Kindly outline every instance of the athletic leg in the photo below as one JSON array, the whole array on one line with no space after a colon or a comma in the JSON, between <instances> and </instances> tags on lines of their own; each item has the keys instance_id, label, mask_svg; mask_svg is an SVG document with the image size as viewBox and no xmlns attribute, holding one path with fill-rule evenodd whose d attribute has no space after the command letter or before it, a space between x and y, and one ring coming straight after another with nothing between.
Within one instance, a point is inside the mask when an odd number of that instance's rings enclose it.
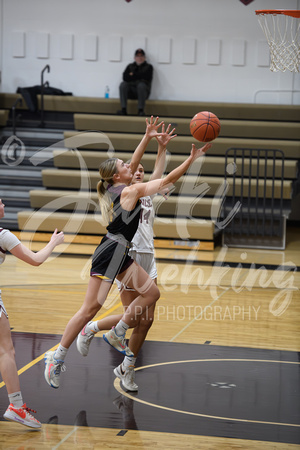
<instances>
[{"instance_id":1,"label":"athletic leg","mask_svg":"<svg viewBox=\"0 0 300 450\"><path fill-rule=\"evenodd\" d=\"M61 341L56 351L50 351L45 354L45 369L44 374L46 381L52 388L59 388L60 375L64 368L64 362L68 349L86 323L94 317L104 303L111 287L111 282L103 281L100 277L90 277L86 294L83 305L68 323L65 330Z\"/></svg>"},{"instance_id":2,"label":"athletic leg","mask_svg":"<svg viewBox=\"0 0 300 450\"><path fill-rule=\"evenodd\" d=\"M137 326L140 321L141 316L148 308L156 303L160 296L160 293L158 288L154 281L149 276L145 270L134 261L127 270L118 275L118 280L127 286L135 290L139 294L128 306L123 315L123 321L131 328Z\"/></svg>"},{"instance_id":3,"label":"athletic leg","mask_svg":"<svg viewBox=\"0 0 300 450\"><path fill-rule=\"evenodd\" d=\"M20 391L20 385L15 358L15 352L12 341L9 320L2 311L0 319L0 370L2 378L5 383L8 394Z\"/></svg>"},{"instance_id":4,"label":"athletic leg","mask_svg":"<svg viewBox=\"0 0 300 450\"><path fill-rule=\"evenodd\" d=\"M0 372L3 380L6 386L10 404L4 414L4 418L7 420L16 422L34 429L41 429L41 424L35 417L30 414L30 410L24 403L20 389L20 385L15 358L15 352L12 340L9 321L3 310L2 311L0 306Z\"/></svg>"},{"instance_id":5,"label":"athletic leg","mask_svg":"<svg viewBox=\"0 0 300 450\"><path fill-rule=\"evenodd\" d=\"M153 323L154 318L155 304L147 308L145 312L141 316L138 325L134 328L128 344L129 347L134 354L136 358L145 340L149 330Z\"/></svg>"},{"instance_id":6,"label":"athletic leg","mask_svg":"<svg viewBox=\"0 0 300 450\"><path fill-rule=\"evenodd\" d=\"M135 381L135 363L139 352L146 338L148 332L153 322L155 305L146 308L145 312L141 316L138 325L134 328L128 344L129 347L133 353L133 356L126 356L121 364L114 369L114 373L121 381L124 389L131 391L138 391L138 386ZM126 289L122 289L120 293L121 299L125 309L134 301L138 294L134 291L130 290Z\"/></svg>"},{"instance_id":7,"label":"athletic leg","mask_svg":"<svg viewBox=\"0 0 300 450\"><path fill-rule=\"evenodd\" d=\"M105 301L111 287L111 283L103 280L97 277L90 277L87 290L85 297L84 302L82 306L79 310L72 318L67 325L61 341L61 343L65 348L69 348L73 342L84 325L94 317L101 308Z\"/></svg>"},{"instance_id":8,"label":"athletic leg","mask_svg":"<svg viewBox=\"0 0 300 450\"><path fill-rule=\"evenodd\" d=\"M128 328L134 328L139 322L142 314L159 299L160 293L156 285L143 268L134 261L129 268L120 273L117 278L121 282L127 286L136 290L139 295L128 307L124 313L122 318L114 328L103 335L104 340L120 352L127 356L134 356L129 347L127 347L125 338L126 332Z\"/></svg>"},{"instance_id":9,"label":"athletic leg","mask_svg":"<svg viewBox=\"0 0 300 450\"><path fill-rule=\"evenodd\" d=\"M132 350L124 345L126 329L134 327L140 322L140 316L146 310L146 315L143 320L140 328L135 332L133 337L137 351L140 349L154 316L154 309L148 311L149 306L157 301L159 297L159 291L156 284L148 275L144 269L134 261L129 268L118 274L117 279L125 285L133 289L133 292L127 291L123 291L121 299L126 313L124 314L128 316L126 309L131 309L131 303L135 304L134 309L132 309L130 317L127 317L127 322L123 320L125 315L115 315L96 321L86 322L77 337L77 349L82 356L87 356L89 351L90 344L95 334L100 330L104 331L114 326L114 330L108 334L103 336L105 340L119 351L127 356L132 356ZM122 340L119 346L118 337Z\"/></svg>"}]
</instances>

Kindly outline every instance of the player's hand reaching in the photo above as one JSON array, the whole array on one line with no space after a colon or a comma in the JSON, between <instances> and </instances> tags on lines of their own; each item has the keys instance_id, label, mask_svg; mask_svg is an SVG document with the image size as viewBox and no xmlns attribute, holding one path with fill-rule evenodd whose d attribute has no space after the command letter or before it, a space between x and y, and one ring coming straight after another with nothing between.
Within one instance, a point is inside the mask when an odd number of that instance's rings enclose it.
<instances>
[{"instance_id":1,"label":"player's hand reaching","mask_svg":"<svg viewBox=\"0 0 300 450\"><path fill-rule=\"evenodd\" d=\"M202 147L198 149L196 147L193 143L192 145L191 156L193 161L200 157L201 156L205 155L205 154L212 146L212 144L211 143L207 143Z\"/></svg>"},{"instance_id":2,"label":"player's hand reaching","mask_svg":"<svg viewBox=\"0 0 300 450\"><path fill-rule=\"evenodd\" d=\"M57 229L56 228L52 236L51 237L50 242L54 243L55 245L56 246L64 242L64 233L61 231L59 234Z\"/></svg>"},{"instance_id":3,"label":"player's hand reaching","mask_svg":"<svg viewBox=\"0 0 300 450\"><path fill-rule=\"evenodd\" d=\"M156 136L156 140L158 141L159 145L165 148L166 148L171 139L175 138L177 135L178 134L173 134L175 130L175 128L173 128L170 132L171 125L170 123L165 131L165 125L163 122L162 127L162 131L161 135Z\"/></svg>"},{"instance_id":4,"label":"player's hand reaching","mask_svg":"<svg viewBox=\"0 0 300 450\"><path fill-rule=\"evenodd\" d=\"M163 121L159 123L158 124L159 119L158 115L155 119L151 115L150 120L149 122L147 117L146 120L146 126L147 124L146 131L146 136L152 139L154 137L159 136L163 133L158 133L159 126L160 127L163 123Z\"/></svg>"}]
</instances>

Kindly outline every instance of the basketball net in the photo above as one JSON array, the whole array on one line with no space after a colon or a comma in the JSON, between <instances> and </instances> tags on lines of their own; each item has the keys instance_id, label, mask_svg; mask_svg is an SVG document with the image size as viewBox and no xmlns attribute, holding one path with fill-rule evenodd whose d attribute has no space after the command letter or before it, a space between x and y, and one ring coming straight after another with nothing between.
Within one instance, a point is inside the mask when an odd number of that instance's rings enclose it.
<instances>
[{"instance_id":1,"label":"basketball net","mask_svg":"<svg viewBox=\"0 0 300 450\"><path fill-rule=\"evenodd\" d=\"M292 72L299 72L300 60L300 10L258 10L260 11L255 11L260 25L267 39L269 46L271 59L270 70L274 72L280 71L284 72L288 70Z\"/></svg>"}]
</instances>

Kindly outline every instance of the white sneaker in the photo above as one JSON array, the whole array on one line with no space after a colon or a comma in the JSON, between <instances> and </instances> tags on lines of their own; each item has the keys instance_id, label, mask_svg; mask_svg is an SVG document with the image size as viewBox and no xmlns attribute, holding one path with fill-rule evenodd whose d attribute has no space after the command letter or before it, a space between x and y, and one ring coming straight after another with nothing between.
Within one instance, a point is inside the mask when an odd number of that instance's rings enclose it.
<instances>
[{"instance_id":1,"label":"white sneaker","mask_svg":"<svg viewBox=\"0 0 300 450\"><path fill-rule=\"evenodd\" d=\"M109 344L124 355L129 356L134 356L133 352L130 349L126 344L125 338L125 334L120 336L117 335L115 331L115 327L112 327L112 329L103 335L103 339Z\"/></svg>"},{"instance_id":2,"label":"white sneaker","mask_svg":"<svg viewBox=\"0 0 300 450\"><path fill-rule=\"evenodd\" d=\"M97 332L91 331L85 332L86 326L92 323L92 321L89 322L84 326L80 333L78 334L76 343L77 347L77 349L82 356L87 356L89 351L89 348L90 344L96 333Z\"/></svg>"},{"instance_id":3,"label":"white sneaker","mask_svg":"<svg viewBox=\"0 0 300 450\"><path fill-rule=\"evenodd\" d=\"M57 360L54 357L54 355L55 351L50 351L46 353L44 358L45 362L45 369L44 374L46 382L52 387L55 388L59 388L59 379L61 371L63 372L67 369L66 368L63 361Z\"/></svg>"},{"instance_id":4,"label":"white sneaker","mask_svg":"<svg viewBox=\"0 0 300 450\"><path fill-rule=\"evenodd\" d=\"M138 391L138 386L135 382L135 375L134 366L130 366L124 370L122 364L119 365L119 366L114 369L114 373L121 381L124 388L129 391Z\"/></svg>"},{"instance_id":5,"label":"white sneaker","mask_svg":"<svg viewBox=\"0 0 300 450\"><path fill-rule=\"evenodd\" d=\"M24 403L22 407L16 407L12 404L10 404L3 416L6 420L13 421L34 429L39 429L41 428L41 424L34 416L30 414L30 411L35 413L37 412L29 408Z\"/></svg>"}]
</instances>

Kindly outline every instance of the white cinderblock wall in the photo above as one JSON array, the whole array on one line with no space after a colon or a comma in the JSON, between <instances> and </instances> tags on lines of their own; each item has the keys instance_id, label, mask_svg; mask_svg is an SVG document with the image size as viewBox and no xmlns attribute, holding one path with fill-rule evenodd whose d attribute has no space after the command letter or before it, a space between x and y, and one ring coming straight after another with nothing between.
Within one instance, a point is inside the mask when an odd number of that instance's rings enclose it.
<instances>
[{"instance_id":1,"label":"white cinderblock wall","mask_svg":"<svg viewBox=\"0 0 300 450\"><path fill-rule=\"evenodd\" d=\"M123 69L133 58L134 50L139 47L145 48L148 61L153 64L155 71L151 98L173 100L290 104L300 104L300 75L288 72L275 74L269 70L269 48L254 11L258 9L299 9L300 0L255 0L247 6L236 0L132 0L129 4L124 0L0 0L0 19L1 31L0 46L1 92L15 92L17 88L40 84L40 73L46 64L50 64L50 73L45 73L45 79L53 86L80 96L104 97L105 86L109 84L111 97L118 97L118 87Z\"/></svg>"}]
</instances>

